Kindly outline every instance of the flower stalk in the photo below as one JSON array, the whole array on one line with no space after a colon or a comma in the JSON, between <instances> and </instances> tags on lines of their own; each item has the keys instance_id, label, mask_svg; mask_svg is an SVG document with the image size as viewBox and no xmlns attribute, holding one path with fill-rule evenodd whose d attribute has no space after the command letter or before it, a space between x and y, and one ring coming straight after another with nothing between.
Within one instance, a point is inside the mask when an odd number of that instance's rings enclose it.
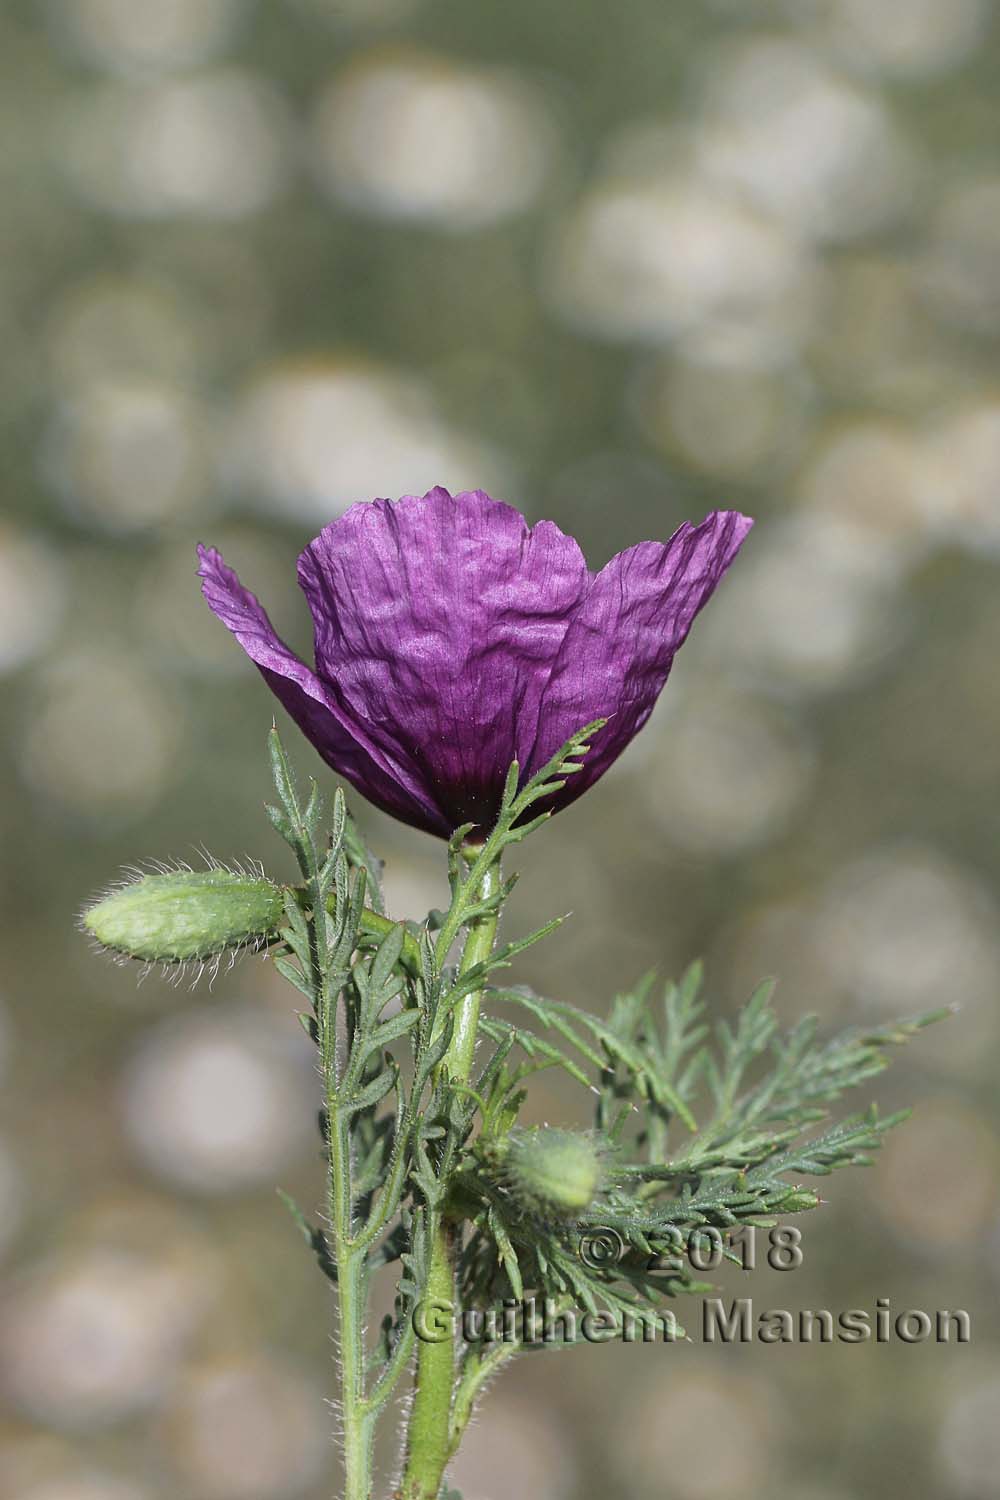
<instances>
[{"instance_id":1,"label":"flower stalk","mask_svg":"<svg viewBox=\"0 0 1000 1500\"><path fill-rule=\"evenodd\" d=\"M456 1352L454 1336L440 1341L418 1342L413 1401L408 1428L406 1468L401 1491L402 1500L436 1500L452 1450L452 1410L456 1380ZM456 1321L462 1309L456 1304L456 1253L461 1247L461 1229L441 1211L433 1219L427 1295L435 1305L453 1307ZM482 988L467 993L458 1005L453 1035L441 1068L452 1083L465 1084L469 1081L476 1042ZM470 924L458 970L460 976L488 962L493 950L498 922L498 907L494 906ZM480 903L490 904L498 896L500 887L500 858L485 870L475 894Z\"/></svg>"}]
</instances>

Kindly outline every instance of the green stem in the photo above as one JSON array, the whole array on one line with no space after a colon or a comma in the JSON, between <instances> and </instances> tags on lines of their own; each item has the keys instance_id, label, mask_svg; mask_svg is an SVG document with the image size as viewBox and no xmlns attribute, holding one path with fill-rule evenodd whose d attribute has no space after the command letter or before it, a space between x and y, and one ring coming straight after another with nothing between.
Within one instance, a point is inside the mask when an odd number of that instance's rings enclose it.
<instances>
[{"instance_id":1,"label":"green stem","mask_svg":"<svg viewBox=\"0 0 1000 1500\"><path fill-rule=\"evenodd\" d=\"M361 934L375 944L390 934L400 924L366 906L361 909L359 925ZM404 932L402 959L404 966L413 973L420 973L420 947L410 932ZM297 903L306 911L311 906L312 896L307 886L294 887ZM332 917L336 913L336 897L332 892L326 899L326 909ZM277 931L267 935L267 943L278 943L280 939Z\"/></svg>"},{"instance_id":2,"label":"green stem","mask_svg":"<svg viewBox=\"0 0 1000 1500\"><path fill-rule=\"evenodd\" d=\"M467 1083L470 1075L477 1037L478 1020L482 991L475 991L465 996L457 1008L454 1033L444 1064L453 1079L461 1083ZM495 940L499 913L494 911L488 915L481 917L470 926L459 968L460 975L489 959ZM496 894L500 883L500 870L498 861L485 872L479 889L479 900L485 900Z\"/></svg>"},{"instance_id":3,"label":"green stem","mask_svg":"<svg viewBox=\"0 0 1000 1500\"><path fill-rule=\"evenodd\" d=\"M501 1344L484 1356L474 1360L470 1357L455 1390L449 1436L449 1456L457 1451L478 1399L487 1382L518 1352L521 1346L518 1341Z\"/></svg>"},{"instance_id":4,"label":"green stem","mask_svg":"<svg viewBox=\"0 0 1000 1500\"><path fill-rule=\"evenodd\" d=\"M436 1309L443 1311L442 1303L452 1309L450 1336L439 1342L421 1341L418 1348L414 1395L408 1431L407 1461L401 1492L402 1500L437 1500L446 1466L452 1453L452 1401L456 1375L454 1331L461 1311L455 1304L455 1256L459 1247L458 1229L444 1221L438 1211L431 1222L431 1246L426 1297ZM466 1083L471 1073L477 1032L481 990L466 995L457 1009L454 1034L442 1065L456 1082ZM470 925L458 971L464 973L489 958L495 939L498 919L495 911L477 919ZM496 893L500 880L499 861L484 871L477 898L483 901Z\"/></svg>"},{"instance_id":5,"label":"green stem","mask_svg":"<svg viewBox=\"0 0 1000 1500\"><path fill-rule=\"evenodd\" d=\"M358 1245L352 1236L352 1196L350 1146L346 1119L340 1108L332 1011L328 996L324 993L324 1031L323 1060L328 1127L328 1215L337 1276L340 1347L341 1411L345 1473L344 1500L370 1500L372 1481L372 1449L375 1415L366 1399L364 1371L364 1328L366 1301L365 1247Z\"/></svg>"},{"instance_id":6,"label":"green stem","mask_svg":"<svg viewBox=\"0 0 1000 1500\"><path fill-rule=\"evenodd\" d=\"M455 1228L438 1218L432 1229L431 1253L425 1299L435 1323L448 1324L447 1337L440 1342L418 1341L414 1396L408 1430L407 1463L401 1492L402 1500L437 1500L450 1448L450 1430L455 1351L453 1318L455 1281L453 1264Z\"/></svg>"},{"instance_id":7,"label":"green stem","mask_svg":"<svg viewBox=\"0 0 1000 1500\"><path fill-rule=\"evenodd\" d=\"M342 1395L342 1425L345 1472L344 1500L370 1500L372 1480L372 1448L375 1414L369 1408L364 1395L362 1332L364 1319L363 1257L353 1250L343 1260L338 1256L338 1283L340 1331Z\"/></svg>"}]
</instances>

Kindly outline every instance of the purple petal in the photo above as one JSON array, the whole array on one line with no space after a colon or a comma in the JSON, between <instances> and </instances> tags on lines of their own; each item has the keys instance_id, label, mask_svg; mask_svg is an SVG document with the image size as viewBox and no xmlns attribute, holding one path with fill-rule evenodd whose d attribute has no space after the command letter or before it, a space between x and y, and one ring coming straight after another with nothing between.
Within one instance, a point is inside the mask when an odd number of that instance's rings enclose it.
<instances>
[{"instance_id":1,"label":"purple petal","mask_svg":"<svg viewBox=\"0 0 1000 1500\"><path fill-rule=\"evenodd\" d=\"M608 725L596 736L582 768L553 801L556 808L565 807L603 775L645 723L668 676L675 654L686 638L694 618L712 594L754 522L737 512L714 512L695 528L685 522L665 544L647 540L615 556L596 577L568 627L546 689L539 733L526 764L529 773L539 769L574 731L597 718L608 718Z\"/></svg>"},{"instance_id":2,"label":"purple petal","mask_svg":"<svg viewBox=\"0 0 1000 1500\"><path fill-rule=\"evenodd\" d=\"M546 520L530 529L520 513L478 491L454 496L439 487L424 496L357 505L321 533L300 557L299 576L314 618L317 673L387 759L407 765L455 826L468 820L488 826L496 816L505 774L513 758L524 761L537 737L542 700L571 617L590 586L590 575L577 543Z\"/></svg>"},{"instance_id":3,"label":"purple petal","mask_svg":"<svg viewBox=\"0 0 1000 1500\"><path fill-rule=\"evenodd\" d=\"M547 520L530 529L520 513L478 491L454 497L438 488L423 496L359 504L322 532L300 557L299 577L314 619L316 668L311 670L280 641L260 605L213 549L200 549L204 596L261 670L270 686L327 762L375 803L409 824L446 836L462 822L487 827L495 820L507 768L516 757L525 777L541 767L571 734L594 718L608 718L580 772L552 802L564 807L602 775L646 721L694 618L735 556L752 522L735 512L715 512L698 527L684 524L666 544L644 542L615 557L597 577L589 573L577 544Z\"/></svg>"},{"instance_id":4,"label":"purple petal","mask_svg":"<svg viewBox=\"0 0 1000 1500\"><path fill-rule=\"evenodd\" d=\"M366 737L363 727L353 724L332 690L280 640L258 599L243 586L215 548L198 547L203 594L210 608L240 642L284 707L329 765L382 809L415 826L447 836L452 828L434 803L403 769L392 765Z\"/></svg>"}]
</instances>

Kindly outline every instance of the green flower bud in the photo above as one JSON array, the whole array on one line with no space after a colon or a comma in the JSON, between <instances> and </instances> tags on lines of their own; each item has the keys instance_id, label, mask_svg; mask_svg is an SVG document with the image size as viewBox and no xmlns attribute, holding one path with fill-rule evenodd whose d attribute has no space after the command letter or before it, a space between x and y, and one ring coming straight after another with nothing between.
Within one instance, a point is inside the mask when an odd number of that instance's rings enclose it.
<instances>
[{"instance_id":1,"label":"green flower bud","mask_svg":"<svg viewBox=\"0 0 1000 1500\"><path fill-rule=\"evenodd\" d=\"M209 960L229 951L260 946L275 934L284 919L284 888L261 876L219 868L202 871L180 870L144 875L108 893L82 914L81 926L105 948L117 954L150 962L179 963Z\"/></svg>"},{"instance_id":2,"label":"green flower bud","mask_svg":"<svg viewBox=\"0 0 1000 1500\"><path fill-rule=\"evenodd\" d=\"M541 1213L569 1217L582 1212L591 1204L599 1188L602 1175L601 1150L593 1135L549 1127L538 1127L512 1133L503 1144L502 1169L506 1186L527 1208Z\"/></svg>"}]
</instances>

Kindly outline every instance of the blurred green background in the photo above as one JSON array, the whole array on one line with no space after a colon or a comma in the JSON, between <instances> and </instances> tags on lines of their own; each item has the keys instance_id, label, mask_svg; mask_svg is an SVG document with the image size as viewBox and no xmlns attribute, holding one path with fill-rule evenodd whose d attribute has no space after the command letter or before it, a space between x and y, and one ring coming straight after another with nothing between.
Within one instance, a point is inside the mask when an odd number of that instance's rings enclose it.
<instances>
[{"instance_id":1,"label":"blurred green background","mask_svg":"<svg viewBox=\"0 0 1000 1500\"><path fill-rule=\"evenodd\" d=\"M289 990L255 960L194 993L99 962L72 924L82 901L129 859L252 854L287 872L262 813L271 696L197 594L194 542L215 542L300 649L310 636L293 560L318 527L356 499L479 485L576 533L593 563L718 505L748 509L760 524L685 648L654 719L610 776L527 847L511 925L576 912L518 971L538 988L601 1010L619 981L705 955L713 1006L730 1011L763 973L779 974L781 1012L845 1025L957 1001L961 1015L917 1041L877 1092L918 1108L872 1170L831 1181L828 1207L802 1221L807 1263L793 1276L762 1272L743 1288L761 1306L967 1308L971 1346L586 1348L520 1360L495 1385L453 1475L468 1500L667 1496L674 1500L990 1497L1000 1493L997 888L1000 559L1000 16L990 0L504 0L5 0L0 10L0 671L3 675L3 971L0 983L0 1493L15 1500L318 1500L336 1487L329 1298L273 1191L277 1182L311 1206L320 1195L314 1081ZM442 848L351 800L387 867L391 911L414 917L442 899ZM577 1097L555 1086L532 1101L535 1119L582 1119ZM297 765L333 781L289 730Z\"/></svg>"}]
</instances>

